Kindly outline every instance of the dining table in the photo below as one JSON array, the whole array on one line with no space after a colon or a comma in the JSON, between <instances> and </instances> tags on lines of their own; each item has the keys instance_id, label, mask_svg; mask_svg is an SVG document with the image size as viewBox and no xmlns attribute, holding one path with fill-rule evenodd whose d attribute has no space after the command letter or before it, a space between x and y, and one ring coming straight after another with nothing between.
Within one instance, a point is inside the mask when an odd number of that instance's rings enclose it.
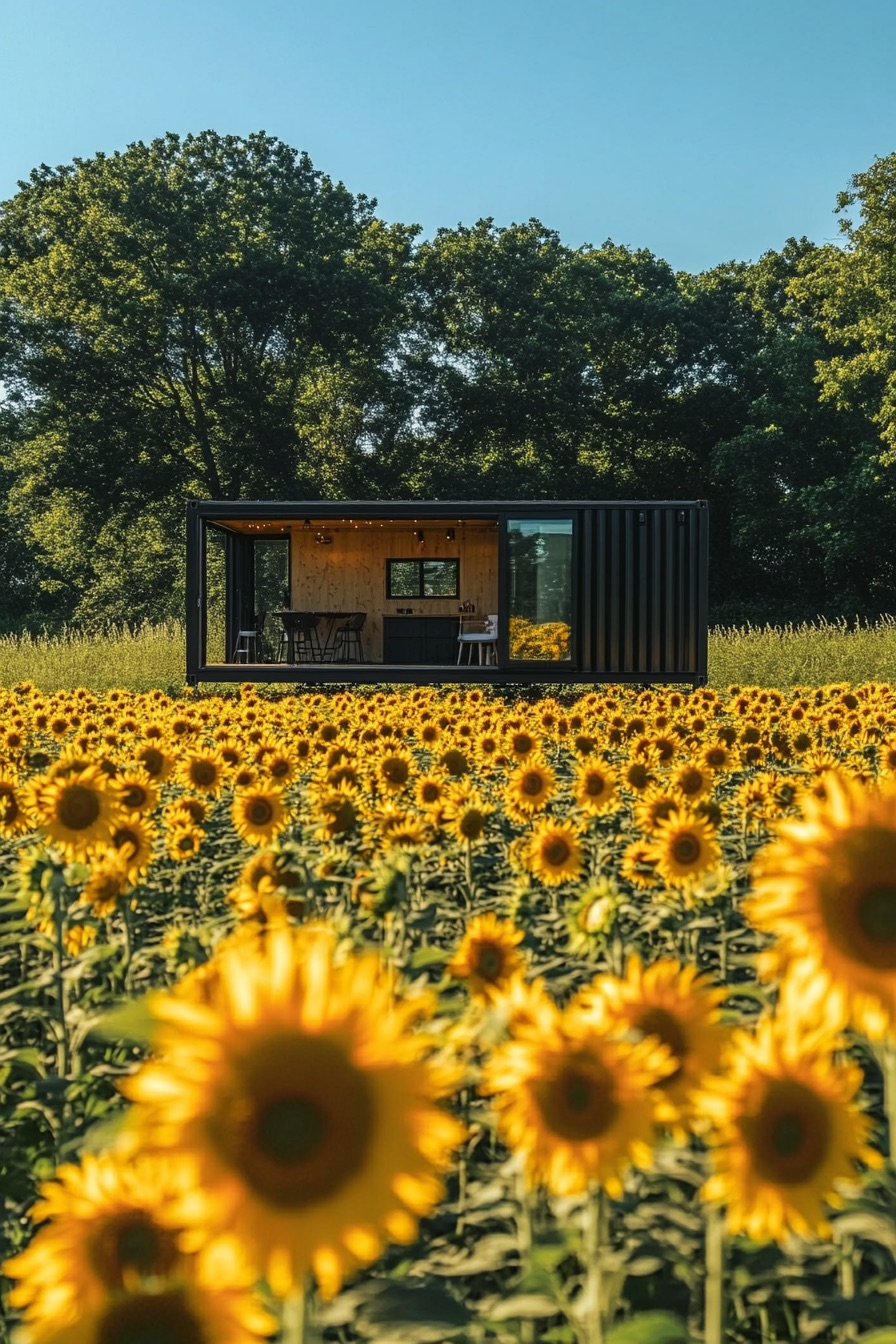
<instances>
[{"instance_id":1,"label":"dining table","mask_svg":"<svg viewBox=\"0 0 896 1344\"><path fill-rule=\"evenodd\" d=\"M345 620L354 613L350 611L312 611L305 609L295 609L289 608L271 612L276 617L304 616L327 622L320 648L320 661L332 661L334 651L336 623L341 620ZM287 660L293 663L297 662L293 627L286 625L288 640Z\"/></svg>"}]
</instances>

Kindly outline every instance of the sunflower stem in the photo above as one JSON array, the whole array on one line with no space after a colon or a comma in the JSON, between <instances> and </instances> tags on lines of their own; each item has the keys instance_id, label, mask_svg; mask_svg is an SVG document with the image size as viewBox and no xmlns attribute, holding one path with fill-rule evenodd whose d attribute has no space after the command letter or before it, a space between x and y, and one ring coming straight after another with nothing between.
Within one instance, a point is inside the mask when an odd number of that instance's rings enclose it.
<instances>
[{"instance_id":1,"label":"sunflower stem","mask_svg":"<svg viewBox=\"0 0 896 1344\"><path fill-rule=\"evenodd\" d=\"M519 1165L516 1176L516 1189L519 1211L517 1227L521 1272L524 1277L528 1273L532 1242L532 1229L530 1195L525 1170ZM535 1325L532 1319L522 1319L520 1323L520 1336L521 1344L535 1344Z\"/></svg>"},{"instance_id":2,"label":"sunflower stem","mask_svg":"<svg viewBox=\"0 0 896 1344\"><path fill-rule=\"evenodd\" d=\"M606 1197L601 1185L589 1190L584 1210L583 1253L586 1277L582 1295L583 1344L604 1344L603 1294L603 1256L607 1233L607 1216Z\"/></svg>"},{"instance_id":3,"label":"sunflower stem","mask_svg":"<svg viewBox=\"0 0 896 1344\"><path fill-rule=\"evenodd\" d=\"M724 1284L725 1262L725 1217L723 1207L709 1204L706 1211L705 1250L705 1294L704 1299L705 1329L705 1344L725 1344L725 1303Z\"/></svg>"},{"instance_id":4,"label":"sunflower stem","mask_svg":"<svg viewBox=\"0 0 896 1344\"><path fill-rule=\"evenodd\" d=\"M888 1127L889 1145L889 1158L891 1166L896 1166L896 1154L894 1150L896 1146L896 1046L889 1039L882 1047L879 1056L883 1074L884 1088L884 1101Z\"/></svg>"},{"instance_id":5,"label":"sunflower stem","mask_svg":"<svg viewBox=\"0 0 896 1344\"><path fill-rule=\"evenodd\" d=\"M842 1236L835 1222L834 1227L834 1240L839 1244L840 1256L838 1266L840 1293L843 1301L851 1301L855 1296L856 1285L855 1272L855 1245L854 1238L848 1234ZM857 1331L856 1321L844 1323L837 1334L839 1344L856 1339Z\"/></svg>"},{"instance_id":6,"label":"sunflower stem","mask_svg":"<svg viewBox=\"0 0 896 1344\"><path fill-rule=\"evenodd\" d=\"M304 1344L306 1316L307 1286L304 1282L283 1300L281 1315L281 1331L280 1344Z\"/></svg>"},{"instance_id":7,"label":"sunflower stem","mask_svg":"<svg viewBox=\"0 0 896 1344\"><path fill-rule=\"evenodd\" d=\"M63 883L61 878L53 883L53 918L54 930L53 953L53 964L56 993L56 1005L59 1033L57 1044L57 1057L56 1066L58 1077L65 1079L69 1074L69 1039L67 1017L67 992L64 973L66 955L65 942L65 911L62 898Z\"/></svg>"},{"instance_id":8,"label":"sunflower stem","mask_svg":"<svg viewBox=\"0 0 896 1344\"><path fill-rule=\"evenodd\" d=\"M133 953L133 932L129 897L124 896L121 907L124 927L125 947L122 969L124 990L127 994Z\"/></svg>"}]
</instances>

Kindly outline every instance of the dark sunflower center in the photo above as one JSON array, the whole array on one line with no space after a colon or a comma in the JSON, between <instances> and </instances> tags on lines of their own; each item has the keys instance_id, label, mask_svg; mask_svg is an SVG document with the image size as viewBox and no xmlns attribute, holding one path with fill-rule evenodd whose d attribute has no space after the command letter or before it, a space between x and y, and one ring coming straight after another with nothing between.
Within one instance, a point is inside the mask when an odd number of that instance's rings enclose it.
<instances>
[{"instance_id":1,"label":"dark sunflower center","mask_svg":"<svg viewBox=\"0 0 896 1344\"><path fill-rule=\"evenodd\" d=\"M619 1111L611 1075L597 1059L580 1062L573 1059L565 1065L554 1080L545 1080L537 1085L535 1096L547 1127L560 1138L580 1142L601 1137L612 1125Z\"/></svg>"},{"instance_id":2,"label":"dark sunflower center","mask_svg":"<svg viewBox=\"0 0 896 1344\"><path fill-rule=\"evenodd\" d=\"M684 794L691 795L698 793L703 783L703 777L699 770L692 768L688 768L679 779L679 786Z\"/></svg>"},{"instance_id":3,"label":"dark sunflower center","mask_svg":"<svg viewBox=\"0 0 896 1344\"><path fill-rule=\"evenodd\" d=\"M504 966L504 958L501 949L493 944L485 943L478 948L476 959L476 971L481 978L488 981L495 981L501 976Z\"/></svg>"},{"instance_id":4,"label":"dark sunflower center","mask_svg":"<svg viewBox=\"0 0 896 1344\"><path fill-rule=\"evenodd\" d=\"M105 1309L95 1337L96 1344L210 1344L210 1337L190 1305L182 1288L164 1292L133 1295L113 1303Z\"/></svg>"},{"instance_id":5,"label":"dark sunflower center","mask_svg":"<svg viewBox=\"0 0 896 1344\"><path fill-rule=\"evenodd\" d=\"M197 786L207 786L213 784L217 778L217 769L214 763L209 761L201 760L193 762L190 770L190 774L193 781Z\"/></svg>"},{"instance_id":6,"label":"dark sunflower center","mask_svg":"<svg viewBox=\"0 0 896 1344\"><path fill-rule=\"evenodd\" d=\"M521 781L521 791L529 797L536 797L544 791L545 785L545 780L538 772L534 771L526 772Z\"/></svg>"},{"instance_id":7,"label":"dark sunflower center","mask_svg":"<svg viewBox=\"0 0 896 1344\"><path fill-rule=\"evenodd\" d=\"M606 788L606 782L603 776L597 773L590 773L586 776L585 783L585 791L591 798L596 798L602 795Z\"/></svg>"},{"instance_id":8,"label":"dark sunflower center","mask_svg":"<svg viewBox=\"0 0 896 1344\"><path fill-rule=\"evenodd\" d=\"M407 762L399 758L390 758L383 763L382 772L388 783L395 785L402 785L406 783L409 776L409 768Z\"/></svg>"},{"instance_id":9,"label":"dark sunflower center","mask_svg":"<svg viewBox=\"0 0 896 1344\"><path fill-rule=\"evenodd\" d=\"M528 734L522 733L514 735L513 742L513 750L520 755L525 755L532 751L534 744L533 740Z\"/></svg>"},{"instance_id":10,"label":"dark sunflower center","mask_svg":"<svg viewBox=\"0 0 896 1344\"><path fill-rule=\"evenodd\" d=\"M677 1062L677 1066L673 1072L662 1079L661 1086L666 1086L676 1080L682 1072L684 1058L688 1052L688 1041L680 1022L671 1012L658 1006L654 1006L647 1009L637 1017L636 1026L645 1036L656 1036L666 1045Z\"/></svg>"},{"instance_id":11,"label":"dark sunflower center","mask_svg":"<svg viewBox=\"0 0 896 1344\"><path fill-rule=\"evenodd\" d=\"M116 831L113 836L113 844L116 849L123 850L128 846L132 852L132 857L139 853L140 845L140 837L133 831L126 828L123 828Z\"/></svg>"},{"instance_id":12,"label":"dark sunflower center","mask_svg":"<svg viewBox=\"0 0 896 1344\"><path fill-rule=\"evenodd\" d=\"M141 752L140 759L149 774L154 777L160 774L163 766L164 760L163 754L158 749L150 747Z\"/></svg>"},{"instance_id":13,"label":"dark sunflower center","mask_svg":"<svg viewBox=\"0 0 896 1344\"><path fill-rule=\"evenodd\" d=\"M871 885L862 893L857 903L856 912L856 919L861 932L873 942L893 944L896 939L896 886L886 883Z\"/></svg>"},{"instance_id":14,"label":"dark sunflower center","mask_svg":"<svg viewBox=\"0 0 896 1344\"><path fill-rule=\"evenodd\" d=\"M125 1287L125 1271L133 1270L143 1277L164 1275L178 1259L174 1235L156 1225L148 1214L141 1210L128 1210L104 1222L88 1243L88 1254L95 1271L109 1290Z\"/></svg>"},{"instance_id":15,"label":"dark sunflower center","mask_svg":"<svg viewBox=\"0 0 896 1344\"><path fill-rule=\"evenodd\" d=\"M485 818L481 811L475 808L470 808L465 811L460 818L459 829L462 835L468 839L476 839L484 832Z\"/></svg>"},{"instance_id":16,"label":"dark sunflower center","mask_svg":"<svg viewBox=\"0 0 896 1344\"><path fill-rule=\"evenodd\" d=\"M132 784L126 789L122 795L122 802L126 809L131 810L139 810L147 804L147 793L144 787L138 784Z\"/></svg>"},{"instance_id":17,"label":"dark sunflower center","mask_svg":"<svg viewBox=\"0 0 896 1344\"><path fill-rule=\"evenodd\" d=\"M70 830L86 830L96 821L100 814L100 801L95 791L87 786L78 784L69 784L60 798L57 814L59 821Z\"/></svg>"},{"instance_id":18,"label":"dark sunflower center","mask_svg":"<svg viewBox=\"0 0 896 1344\"><path fill-rule=\"evenodd\" d=\"M319 1108L313 1101L301 1096L287 1096L276 1099L262 1109L257 1119L256 1138L260 1151L274 1162L289 1165L309 1160L323 1140L325 1133L324 1119Z\"/></svg>"},{"instance_id":19,"label":"dark sunflower center","mask_svg":"<svg viewBox=\"0 0 896 1344\"><path fill-rule=\"evenodd\" d=\"M695 836L686 833L677 837L671 849L676 862L683 865L693 864L700 856L700 845L698 840Z\"/></svg>"},{"instance_id":20,"label":"dark sunflower center","mask_svg":"<svg viewBox=\"0 0 896 1344\"><path fill-rule=\"evenodd\" d=\"M249 822L253 825L261 827L270 823L274 814L272 804L266 798L255 798L249 804L246 815Z\"/></svg>"},{"instance_id":21,"label":"dark sunflower center","mask_svg":"<svg viewBox=\"0 0 896 1344\"><path fill-rule=\"evenodd\" d=\"M375 1096L367 1076L353 1061L344 1046L327 1038L280 1031L255 1042L248 1049L229 1080L222 1085L208 1119L211 1137L225 1161L235 1170L255 1197L277 1208L296 1210L316 1204L339 1192L364 1164L376 1128Z\"/></svg>"},{"instance_id":22,"label":"dark sunflower center","mask_svg":"<svg viewBox=\"0 0 896 1344\"><path fill-rule=\"evenodd\" d=\"M790 1079L779 1079L771 1082L765 1099L757 1115L742 1120L742 1128L747 1144L760 1175L768 1181L783 1185L800 1184L811 1180L825 1160L830 1143L830 1119L823 1099L807 1086Z\"/></svg>"},{"instance_id":23,"label":"dark sunflower center","mask_svg":"<svg viewBox=\"0 0 896 1344\"><path fill-rule=\"evenodd\" d=\"M421 793L422 800L426 803L434 803L441 797L441 788L438 784L432 783L428 783L423 786Z\"/></svg>"},{"instance_id":24,"label":"dark sunflower center","mask_svg":"<svg viewBox=\"0 0 896 1344\"><path fill-rule=\"evenodd\" d=\"M542 846L542 858L549 865L553 867L561 867L570 856L571 851L568 842L561 836L552 836L545 840Z\"/></svg>"}]
</instances>

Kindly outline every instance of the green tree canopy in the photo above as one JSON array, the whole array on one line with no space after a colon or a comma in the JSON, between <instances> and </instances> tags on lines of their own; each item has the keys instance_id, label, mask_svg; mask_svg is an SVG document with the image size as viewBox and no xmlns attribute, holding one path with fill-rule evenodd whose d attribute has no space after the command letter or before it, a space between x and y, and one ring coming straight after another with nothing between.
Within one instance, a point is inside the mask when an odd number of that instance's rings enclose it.
<instances>
[{"instance_id":1,"label":"green tree canopy","mask_svg":"<svg viewBox=\"0 0 896 1344\"><path fill-rule=\"evenodd\" d=\"M384 397L384 358L402 321L413 228L386 225L372 214L376 202L352 194L313 169L309 159L261 132L244 139L207 132L181 140L174 135L60 168L38 168L0 214L0 376L18 419L12 445L16 471L11 508L48 567L48 579L81 616L145 614L102 593L105 563L90 578L94 559L138 525L134 546L152 549L189 493L214 498L320 496L363 480L369 464L363 448L365 409ZM158 612L171 577L167 565L146 589L145 612Z\"/></svg>"}]
</instances>

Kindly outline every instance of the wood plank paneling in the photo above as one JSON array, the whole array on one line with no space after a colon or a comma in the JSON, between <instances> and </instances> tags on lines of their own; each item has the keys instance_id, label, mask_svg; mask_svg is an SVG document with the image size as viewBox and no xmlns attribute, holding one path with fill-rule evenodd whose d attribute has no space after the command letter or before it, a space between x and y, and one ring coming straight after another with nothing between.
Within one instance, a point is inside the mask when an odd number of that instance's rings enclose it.
<instances>
[{"instance_id":1,"label":"wood plank paneling","mask_svg":"<svg viewBox=\"0 0 896 1344\"><path fill-rule=\"evenodd\" d=\"M305 610L364 611L368 615L362 634L366 660L374 662L382 661L383 615L396 615L399 609L412 608L415 615L458 615L459 604L474 602L476 617L497 612L498 576L498 527L493 525L463 525L454 519L441 524L427 520L417 525L412 521L359 523L357 527L340 523L330 527L305 529L301 523L291 524L291 607ZM460 597L448 599L386 599L386 559L439 559L456 557L460 560ZM334 537L331 545L321 545L314 540L319 529ZM414 537L415 526L422 526L425 540L421 547ZM455 540L447 540L446 528L454 527Z\"/></svg>"}]
</instances>

